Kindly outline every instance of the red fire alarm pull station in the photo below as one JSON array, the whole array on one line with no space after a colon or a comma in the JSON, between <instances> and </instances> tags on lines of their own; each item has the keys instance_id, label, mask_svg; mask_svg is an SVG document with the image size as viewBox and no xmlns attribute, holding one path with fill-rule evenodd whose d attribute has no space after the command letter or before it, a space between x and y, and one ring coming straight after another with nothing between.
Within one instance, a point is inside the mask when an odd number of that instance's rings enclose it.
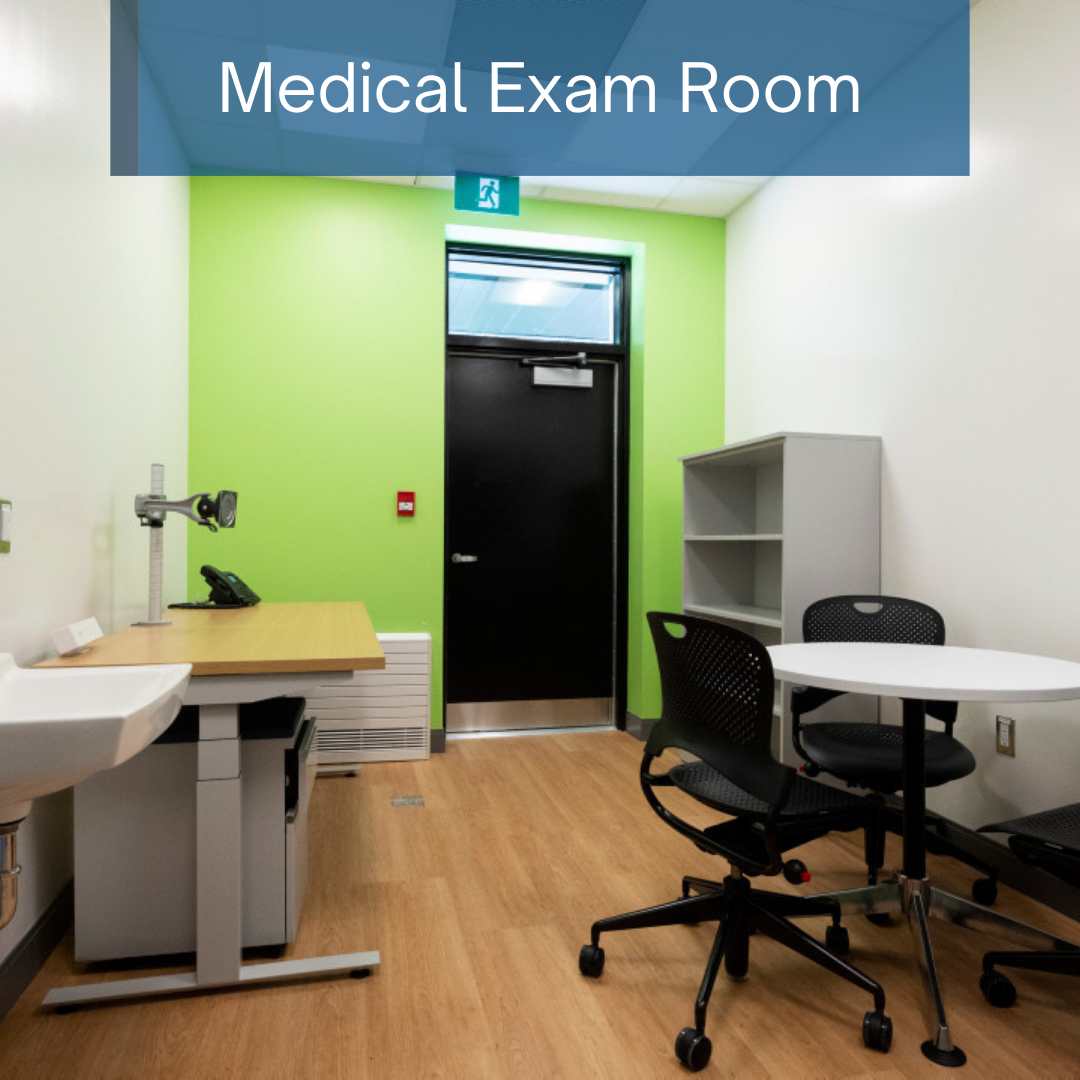
<instances>
[{"instance_id":1,"label":"red fire alarm pull station","mask_svg":"<svg viewBox=\"0 0 1080 1080\"><path fill-rule=\"evenodd\" d=\"M415 492L405 491L399 491L397 494L397 516L415 516Z\"/></svg>"}]
</instances>

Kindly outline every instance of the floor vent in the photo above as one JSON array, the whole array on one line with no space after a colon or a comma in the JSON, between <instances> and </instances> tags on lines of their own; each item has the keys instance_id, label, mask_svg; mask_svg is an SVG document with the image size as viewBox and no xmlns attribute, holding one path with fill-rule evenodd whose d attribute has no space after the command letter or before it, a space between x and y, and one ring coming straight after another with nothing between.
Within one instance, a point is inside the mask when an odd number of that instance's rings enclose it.
<instances>
[{"instance_id":1,"label":"floor vent","mask_svg":"<svg viewBox=\"0 0 1080 1080\"><path fill-rule=\"evenodd\" d=\"M427 742L424 731L416 727L393 727L387 728L318 730L317 747L320 754L333 752L338 753L408 750L412 751L425 749Z\"/></svg>"}]
</instances>

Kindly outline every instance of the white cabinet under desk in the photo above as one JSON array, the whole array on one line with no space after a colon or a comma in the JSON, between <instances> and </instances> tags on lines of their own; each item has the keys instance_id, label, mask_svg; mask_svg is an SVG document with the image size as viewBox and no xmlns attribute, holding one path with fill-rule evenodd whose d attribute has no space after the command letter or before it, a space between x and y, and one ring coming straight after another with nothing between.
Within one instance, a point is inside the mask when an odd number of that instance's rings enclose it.
<instances>
[{"instance_id":1,"label":"white cabinet under desk","mask_svg":"<svg viewBox=\"0 0 1080 1080\"><path fill-rule=\"evenodd\" d=\"M684 478L683 573L683 611L723 621L760 639L766 646L802 640L802 616L809 603L828 595L880 593L880 525L881 441L879 437L802 433L778 433L681 458ZM791 741L786 688L777 683L775 711L782 722L774 728L774 752L788 763L797 764ZM829 704L832 719L876 719L876 701L850 695Z\"/></svg>"},{"instance_id":2,"label":"white cabinet under desk","mask_svg":"<svg viewBox=\"0 0 1080 1080\"><path fill-rule=\"evenodd\" d=\"M75 851L75 959L82 962L192 952L196 946L196 822L195 793L198 747L198 710L187 706L159 740L118 768L103 771L76 786L74 797ZM303 698L280 698L240 706L242 929L242 946L280 946L295 940L307 879L307 821L315 767L313 749L315 722L306 717Z\"/></svg>"}]
</instances>

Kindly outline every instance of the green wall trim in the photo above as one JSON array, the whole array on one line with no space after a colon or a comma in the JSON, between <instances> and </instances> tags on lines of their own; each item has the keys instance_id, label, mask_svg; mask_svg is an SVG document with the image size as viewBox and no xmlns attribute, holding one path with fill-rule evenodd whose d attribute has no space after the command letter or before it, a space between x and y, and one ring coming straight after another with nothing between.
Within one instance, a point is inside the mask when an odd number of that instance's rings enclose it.
<instances>
[{"instance_id":1,"label":"green wall trim","mask_svg":"<svg viewBox=\"0 0 1080 1080\"><path fill-rule=\"evenodd\" d=\"M268 601L364 599L378 632L427 631L433 635L433 726L441 727L445 334L445 244L450 240L629 256L632 260L628 710L639 715L659 714L659 686L643 614L652 607L679 608L681 592L681 474L678 456L723 443L724 220L523 199L516 229L478 225L475 215L453 211L453 192L310 177L192 177L191 187L190 395L189 478L193 490L238 489L238 528L211 536L201 529L189 536L189 590L200 596L203 562L237 571ZM393 499L398 490L417 491L417 516L397 519Z\"/></svg>"}]
</instances>

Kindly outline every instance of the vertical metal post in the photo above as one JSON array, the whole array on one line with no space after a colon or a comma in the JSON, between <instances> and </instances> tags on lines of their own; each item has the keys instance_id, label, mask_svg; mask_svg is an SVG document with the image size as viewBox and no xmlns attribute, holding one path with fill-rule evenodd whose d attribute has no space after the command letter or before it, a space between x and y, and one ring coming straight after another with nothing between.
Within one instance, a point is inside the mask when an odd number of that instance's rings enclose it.
<instances>
[{"instance_id":1,"label":"vertical metal post","mask_svg":"<svg viewBox=\"0 0 1080 1080\"><path fill-rule=\"evenodd\" d=\"M920 881L926 878L925 819L925 701L905 698L902 703L903 713L903 794L904 798L903 819L903 871L906 877Z\"/></svg>"},{"instance_id":2,"label":"vertical metal post","mask_svg":"<svg viewBox=\"0 0 1080 1080\"><path fill-rule=\"evenodd\" d=\"M149 520L150 536L149 584L148 614L146 621L134 625L158 626L170 625L170 621L162 619L163 605L162 594L163 568L164 512L160 512L160 518ZM161 463L152 464L151 497L164 500L164 467Z\"/></svg>"}]
</instances>

